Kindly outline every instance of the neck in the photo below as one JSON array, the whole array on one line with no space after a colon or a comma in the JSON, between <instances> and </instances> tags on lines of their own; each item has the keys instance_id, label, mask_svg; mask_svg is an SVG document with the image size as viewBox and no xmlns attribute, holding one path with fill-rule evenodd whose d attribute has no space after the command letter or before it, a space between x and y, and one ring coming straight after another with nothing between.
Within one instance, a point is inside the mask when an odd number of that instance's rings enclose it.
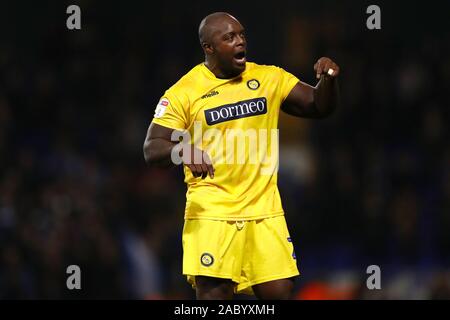
<instances>
[{"instance_id":1,"label":"neck","mask_svg":"<svg viewBox=\"0 0 450 320\"><path fill-rule=\"evenodd\" d=\"M224 79L228 79L233 78L237 76L237 74L233 74L224 70L219 66L217 62L210 59L207 58L209 57L205 57L205 61L204 63L207 68L217 77L215 78Z\"/></svg>"}]
</instances>

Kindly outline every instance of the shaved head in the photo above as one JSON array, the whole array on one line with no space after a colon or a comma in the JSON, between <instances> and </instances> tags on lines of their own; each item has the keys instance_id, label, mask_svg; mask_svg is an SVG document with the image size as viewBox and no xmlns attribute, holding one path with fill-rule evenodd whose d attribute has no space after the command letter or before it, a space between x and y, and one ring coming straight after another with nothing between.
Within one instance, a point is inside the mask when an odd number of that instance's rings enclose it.
<instances>
[{"instance_id":1,"label":"shaved head","mask_svg":"<svg viewBox=\"0 0 450 320\"><path fill-rule=\"evenodd\" d=\"M228 13L224 12L215 12L205 17L201 22L198 30L200 43L205 54L205 64L218 78L229 78L237 76L245 70L246 60L246 45L245 30L239 21L234 17Z\"/></svg>"},{"instance_id":2,"label":"shaved head","mask_svg":"<svg viewBox=\"0 0 450 320\"><path fill-rule=\"evenodd\" d=\"M200 43L203 47L204 42L205 43L211 44L213 33L218 30L223 23L228 20L233 20L239 23L237 19L230 14L225 12L215 12L205 17L201 22L199 28L199 37Z\"/></svg>"}]
</instances>

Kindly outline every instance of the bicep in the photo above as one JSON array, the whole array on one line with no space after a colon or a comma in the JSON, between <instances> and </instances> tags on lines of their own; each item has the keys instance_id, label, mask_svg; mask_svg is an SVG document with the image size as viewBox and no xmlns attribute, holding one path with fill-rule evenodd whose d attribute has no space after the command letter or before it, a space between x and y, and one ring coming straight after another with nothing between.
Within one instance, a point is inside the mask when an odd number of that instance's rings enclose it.
<instances>
[{"instance_id":1,"label":"bicep","mask_svg":"<svg viewBox=\"0 0 450 320\"><path fill-rule=\"evenodd\" d=\"M147 131L146 140L146 142L150 141L150 140L159 138L164 140L171 141L172 133L176 130L166 127L162 126L152 122L149 127Z\"/></svg>"},{"instance_id":2,"label":"bicep","mask_svg":"<svg viewBox=\"0 0 450 320\"><path fill-rule=\"evenodd\" d=\"M148 164L160 165L165 166L170 165L172 150L176 142L172 141L172 137L175 130L170 128L165 127L152 122L148 128L146 138L143 146L144 158Z\"/></svg>"},{"instance_id":3,"label":"bicep","mask_svg":"<svg viewBox=\"0 0 450 320\"><path fill-rule=\"evenodd\" d=\"M290 92L283 103L281 109L285 112L291 115L299 117L311 118L320 117L319 113L314 103L314 94L315 88L310 85L303 82L299 81Z\"/></svg>"}]
</instances>

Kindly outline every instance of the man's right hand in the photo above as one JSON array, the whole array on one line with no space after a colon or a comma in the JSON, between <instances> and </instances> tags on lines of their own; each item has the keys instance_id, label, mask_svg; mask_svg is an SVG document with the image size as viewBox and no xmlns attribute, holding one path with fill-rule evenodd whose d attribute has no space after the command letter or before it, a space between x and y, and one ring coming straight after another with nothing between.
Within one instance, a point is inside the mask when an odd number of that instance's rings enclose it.
<instances>
[{"instance_id":1,"label":"man's right hand","mask_svg":"<svg viewBox=\"0 0 450 320\"><path fill-rule=\"evenodd\" d=\"M202 177L203 180L209 174L212 179L214 176L214 169L212 165L211 160L207 153L197 148L190 144L184 144L181 142L172 141L172 136L175 130L153 123L151 123L148 129L146 138L143 145L144 158L149 165L162 165L185 164L191 171L195 177ZM178 157L177 161L174 161L173 156ZM183 137L182 132L178 137Z\"/></svg>"},{"instance_id":2,"label":"man's right hand","mask_svg":"<svg viewBox=\"0 0 450 320\"><path fill-rule=\"evenodd\" d=\"M214 172L215 170L213 166L210 158L206 152L202 150L197 148L193 145L189 145L188 147L185 146L182 148L181 155L184 166L185 165L190 169L194 177L201 177L203 180L208 174L212 178L214 178Z\"/></svg>"}]
</instances>

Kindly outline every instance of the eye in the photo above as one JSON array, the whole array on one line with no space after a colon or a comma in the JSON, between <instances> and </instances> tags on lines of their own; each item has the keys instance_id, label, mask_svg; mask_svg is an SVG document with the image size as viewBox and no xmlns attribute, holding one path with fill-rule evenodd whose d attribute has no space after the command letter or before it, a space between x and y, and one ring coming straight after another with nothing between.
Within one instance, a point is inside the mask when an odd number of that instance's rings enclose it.
<instances>
[{"instance_id":1,"label":"eye","mask_svg":"<svg viewBox=\"0 0 450 320\"><path fill-rule=\"evenodd\" d=\"M227 34L224 36L224 40L226 41L230 41L233 40L234 36L234 34L230 33L231 34Z\"/></svg>"}]
</instances>

